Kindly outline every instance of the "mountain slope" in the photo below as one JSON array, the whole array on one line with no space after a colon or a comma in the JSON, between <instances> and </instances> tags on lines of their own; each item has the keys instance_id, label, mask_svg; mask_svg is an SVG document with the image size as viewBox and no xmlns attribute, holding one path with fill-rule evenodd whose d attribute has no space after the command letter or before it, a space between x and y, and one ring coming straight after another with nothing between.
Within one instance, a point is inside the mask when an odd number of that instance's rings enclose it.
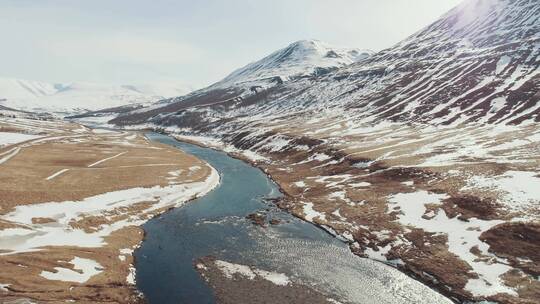
<instances>
[{"instance_id":1,"label":"mountain slope","mask_svg":"<svg viewBox=\"0 0 540 304\"><path fill-rule=\"evenodd\" d=\"M352 48L337 48L317 40L301 40L293 43L255 62L249 64L233 72L222 80L210 86L183 96L172 98L163 102L161 106L151 106L144 109L139 109L131 114L128 119L132 123L141 123L156 115L164 117L166 113L174 113L180 110L195 106L200 107L221 105L226 106L231 103L243 101L248 103L260 101L262 96L266 96L269 92L285 90L286 84L304 80L312 80L322 75L327 74L340 68L370 57L373 52ZM116 123L121 123L123 118L119 117Z\"/></svg>"},{"instance_id":2,"label":"mountain slope","mask_svg":"<svg viewBox=\"0 0 540 304\"><path fill-rule=\"evenodd\" d=\"M90 83L83 83L79 82L66 84L58 84L7 78L0 78L0 104L2 105L29 111L35 111L63 113L73 113L137 103L149 103L180 94L184 94L189 92L189 88L169 85L154 85L132 86L130 85L118 86Z\"/></svg>"},{"instance_id":3,"label":"mountain slope","mask_svg":"<svg viewBox=\"0 0 540 304\"><path fill-rule=\"evenodd\" d=\"M261 89L270 89L262 95L255 98L271 112L274 105L278 108L302 106L302 110L315 110L334 106L352 109L365 120L375 122L386 120L408 122L420 122L436 124L458 124L462 122L520 123L526 120L540 121L540 108L539 99L540 77L538 70L540 63L540 8L534 0L469 0L445 15L441 19L391 48L381 51L358 62L318 77L296 77L278 86L274 80L281 70L288 71L288 67L296 65L305 69L305 74L314 75L311 61L298 65L293 55L292 63L279 61L295 44L233 73L222 81L188 97L190 102L184 104L185 97L178 98L179 103L162 110L160 114L178 110L186 105L207 104L205 96L214 95L211 99L222 102L248 98L249 88L260 84L261 77L266 80ZM153 111L148 115L139 117L138 122L142 122L160 111ZM271 99L263 97L272 93ZM249 80L245 85L238 85Z\"/></svg>"},{"instance_id":4,"label":"mountain slope","mask_svg":"<svg viewBox=\"0 0 540 304\"><path fill-rule=\"evenodd\" d=\"M287 197L279 206L306 220L319 224L349 243L354 253L385 262L401 269L459 301L484 300L505 303L536 303L540 297L539 270L540 195L535 185L540 183L538 164L540 160L540 7L536 0L468 0L419 32L392 47L362 60L321 75L294 77L282 83L273 83L253 92L246 86L225 82L170 101L164 106L137 110L114 119L112 123L136 128L147 127L173 134L179 138L218 148L245 158L263 169L280 185Z\"/></svg>"},{"instance_id":5,"label":"mountain slope","mask_svg":"<svg viewBox=\"0 0 540 304\"><path fill-rule=\"evenodd\" d=\"M333 79L344 79L344 81L321 81L321 87L331 83L343 94L338 100L370 109L365 116L396 121L419 121L446 124L467 121L486 121L490 123L518 123L531 118L537 121L538 107L540 80L538 70L540 63L540 7L535 0L470 0L451 11L435 23L395 46L373 56L360 66L353 66L333 75ZM325 94L326 98L334 98Z\"/></svg>"}]
</instances>

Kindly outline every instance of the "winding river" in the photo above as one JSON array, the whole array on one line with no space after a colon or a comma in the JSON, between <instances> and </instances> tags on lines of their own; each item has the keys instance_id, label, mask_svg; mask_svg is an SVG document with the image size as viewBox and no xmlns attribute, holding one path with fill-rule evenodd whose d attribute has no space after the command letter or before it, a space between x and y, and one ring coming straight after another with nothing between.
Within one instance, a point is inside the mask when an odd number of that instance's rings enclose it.
<instances>
[{"instance_id":1,"label":"winding river","mask_svg":"<svg viewBox=\"0 0 540 304\"><path fill-rule=\"evenodd\" d=\"M135 252L137 286L151 304L186 303L216 303L211 290L199 276L192 264L197 258L210 255L234 263L252 265L265 270L284 273L339 299L346 303L450 303L448 299L391 267L374 261L354 256L345 244L313 225L296 218L267 202L264 198L275 198L280 196L279 189L264 173L244 162L230 157L225 153L181 142L164 135L149 133L147 138L166 144L171 145L206 161L220 172L221 184L209 194L147 222L144 226L146 237L140 248ZM278 218L286 223L265 228L253 225L245 216L256 211L266 212L269 218Z\"/></svg>"}]
</instances>

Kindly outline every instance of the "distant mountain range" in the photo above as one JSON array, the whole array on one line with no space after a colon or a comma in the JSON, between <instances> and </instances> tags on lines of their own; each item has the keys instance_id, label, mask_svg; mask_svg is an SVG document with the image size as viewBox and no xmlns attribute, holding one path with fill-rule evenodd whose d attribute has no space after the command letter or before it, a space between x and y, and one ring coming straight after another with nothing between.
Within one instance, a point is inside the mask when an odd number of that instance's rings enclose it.
<instances>
[{"instance_id":1,"label":"distant mountain range","mask_svg":"<svg viewBox=\"0 0 540 304\"><path fill-rule=\"evenodd\" d=\"M187 86L163 84L151 85L125 85L115 86L102 84L79 82L60 84L9 78L0 78L0 105L28 111L41 112L49 112L71 114L130 104L148 104L163 99L188 93L194 89Z\"/></svg>"}]
</instances>

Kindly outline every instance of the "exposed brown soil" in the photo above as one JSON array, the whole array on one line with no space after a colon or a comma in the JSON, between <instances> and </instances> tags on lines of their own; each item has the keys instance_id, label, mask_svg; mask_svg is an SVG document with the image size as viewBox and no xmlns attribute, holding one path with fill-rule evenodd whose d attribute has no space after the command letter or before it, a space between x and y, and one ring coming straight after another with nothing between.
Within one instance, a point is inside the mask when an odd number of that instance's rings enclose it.
<instances>
[{"instance_id":1,"label":"exposed brown soil","mask_svg":"<svg viewBox=\"0 0 540 304\"><path fill-rule=\"evenodd\" d=\"M142 239L144 233L140 228L132 226L124 228L113 233L107 238L107 246L99 248L55 247L47 248L42 251L0 256L0 281L9 285L4 292L0 291L0 302L26 298L36 302L59 303L64 303L69 300L78 303L143 303L143 299L141 298L133 285L129 285L126 281L130 266L133 262L133 258L128 255L123 261L118 258L119 249L135 247ZM55 272L55 267L70 268L74 267L68 262L75 257L87 258L94 260L103 266L103 271L86 282L81 284L73 282L47 280L39 275L43 271Z\"/></svg>"},{"instance_id":2,"label":"exposed brown soil","mask_svg":"<svg viewBox=\"0 0 540 304\"><path fill-rule=\"evenodd\" d=\"M466 220L472 217L486 220L499 219L498 204L491 199L478 197L470 195L456 195L445 200L443 208L449 218L452 218L458 216L459 219Z\"/></svg>"},{"instance_id":3,"label":"exposed brown soil","mask_svg":"<svg viewBox=\"0 0 540 304\"><path fill-rule=\"evenodd\" d=\"M163 186L167 185L171 180L166 179L168 172L183 168L183 173L173 180L195 181L199 180L211 171L205 166L190 175L189 166L201 164L196 158L164 145L150 144L140 137L136 140L128 141L133 145L125 145L121 142L115 143L116 138L108 136L75 137L72 141L46 143L22 148L20 152L8 162L3 164L0 173L0 214L4 214L10 211L14 206L19 205L58 201L77 200L107 192L138 187ZM50 180L46 178L65 168L70 170ZM88 168L88 166L107 158L121 154L123 155Z\"/></svg>"},{"instance_id":4,"label":"exposed brown soil","mask_svg":"<svg viewBox=\"0 0 540 304\"><path fill-rule=\"evenodd\" d=\"M386 257L390 260L400 258L404 263L400 268L425 282L429 285L437 288L445 294L465 300L471 295L462 291L469 279L478 277L472 272L472 268L452 253L448 252L446 244L447 240L446 236L428 233L421 229L414 229L410 232L404 235L410 241L412 246L399 246L392 249ZM449 271L450 267L452 271Z\"/></svg>"},{"instance_id":5,"label":"exposed brown soil","mask_svg":"<svg viewBox=\"0 0 540 304\"><path fill-rule=\"evenodd\" d=\"M42 224L53 223L57 221L51 218L35 217L33 218L32 219L32 223L35 224Z\"/></svg>"},{"instance_id":6,"label":"exposed brown soil","mask_svg":"<svg viewBox=\"0 0 540 304\"><path fill-rule=\"evenodd\" d=\"M482 234L480 238L490 245L490 251L499 256L507 258L514 266L529 274L536 276L540 276L540 223L505 223L496 226ZM540 288L538 294L540 299Z\"/></svg>"}]
</instances>

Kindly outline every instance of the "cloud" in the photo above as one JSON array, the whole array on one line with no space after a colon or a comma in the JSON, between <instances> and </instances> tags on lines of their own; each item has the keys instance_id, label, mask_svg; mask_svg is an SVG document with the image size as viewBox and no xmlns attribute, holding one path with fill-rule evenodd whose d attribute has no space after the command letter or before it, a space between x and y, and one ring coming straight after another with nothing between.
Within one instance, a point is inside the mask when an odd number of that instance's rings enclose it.
<instances>
[{"instance_id":1,"label":"cloud","mask_svg":"<svg viewBox=\"0 0 540 304\"><path fill-rule=\"evenodd\" d=\"M202 59L202 50L191 44L145 36L137 36L121 34L114 35L74 37L55 41L49 41L45 43L44 48L48 49L51 54L72 60L79 59L93 61L125 63L146 65L153 64L185 64Z\"/></svg>"}]
</instances>

